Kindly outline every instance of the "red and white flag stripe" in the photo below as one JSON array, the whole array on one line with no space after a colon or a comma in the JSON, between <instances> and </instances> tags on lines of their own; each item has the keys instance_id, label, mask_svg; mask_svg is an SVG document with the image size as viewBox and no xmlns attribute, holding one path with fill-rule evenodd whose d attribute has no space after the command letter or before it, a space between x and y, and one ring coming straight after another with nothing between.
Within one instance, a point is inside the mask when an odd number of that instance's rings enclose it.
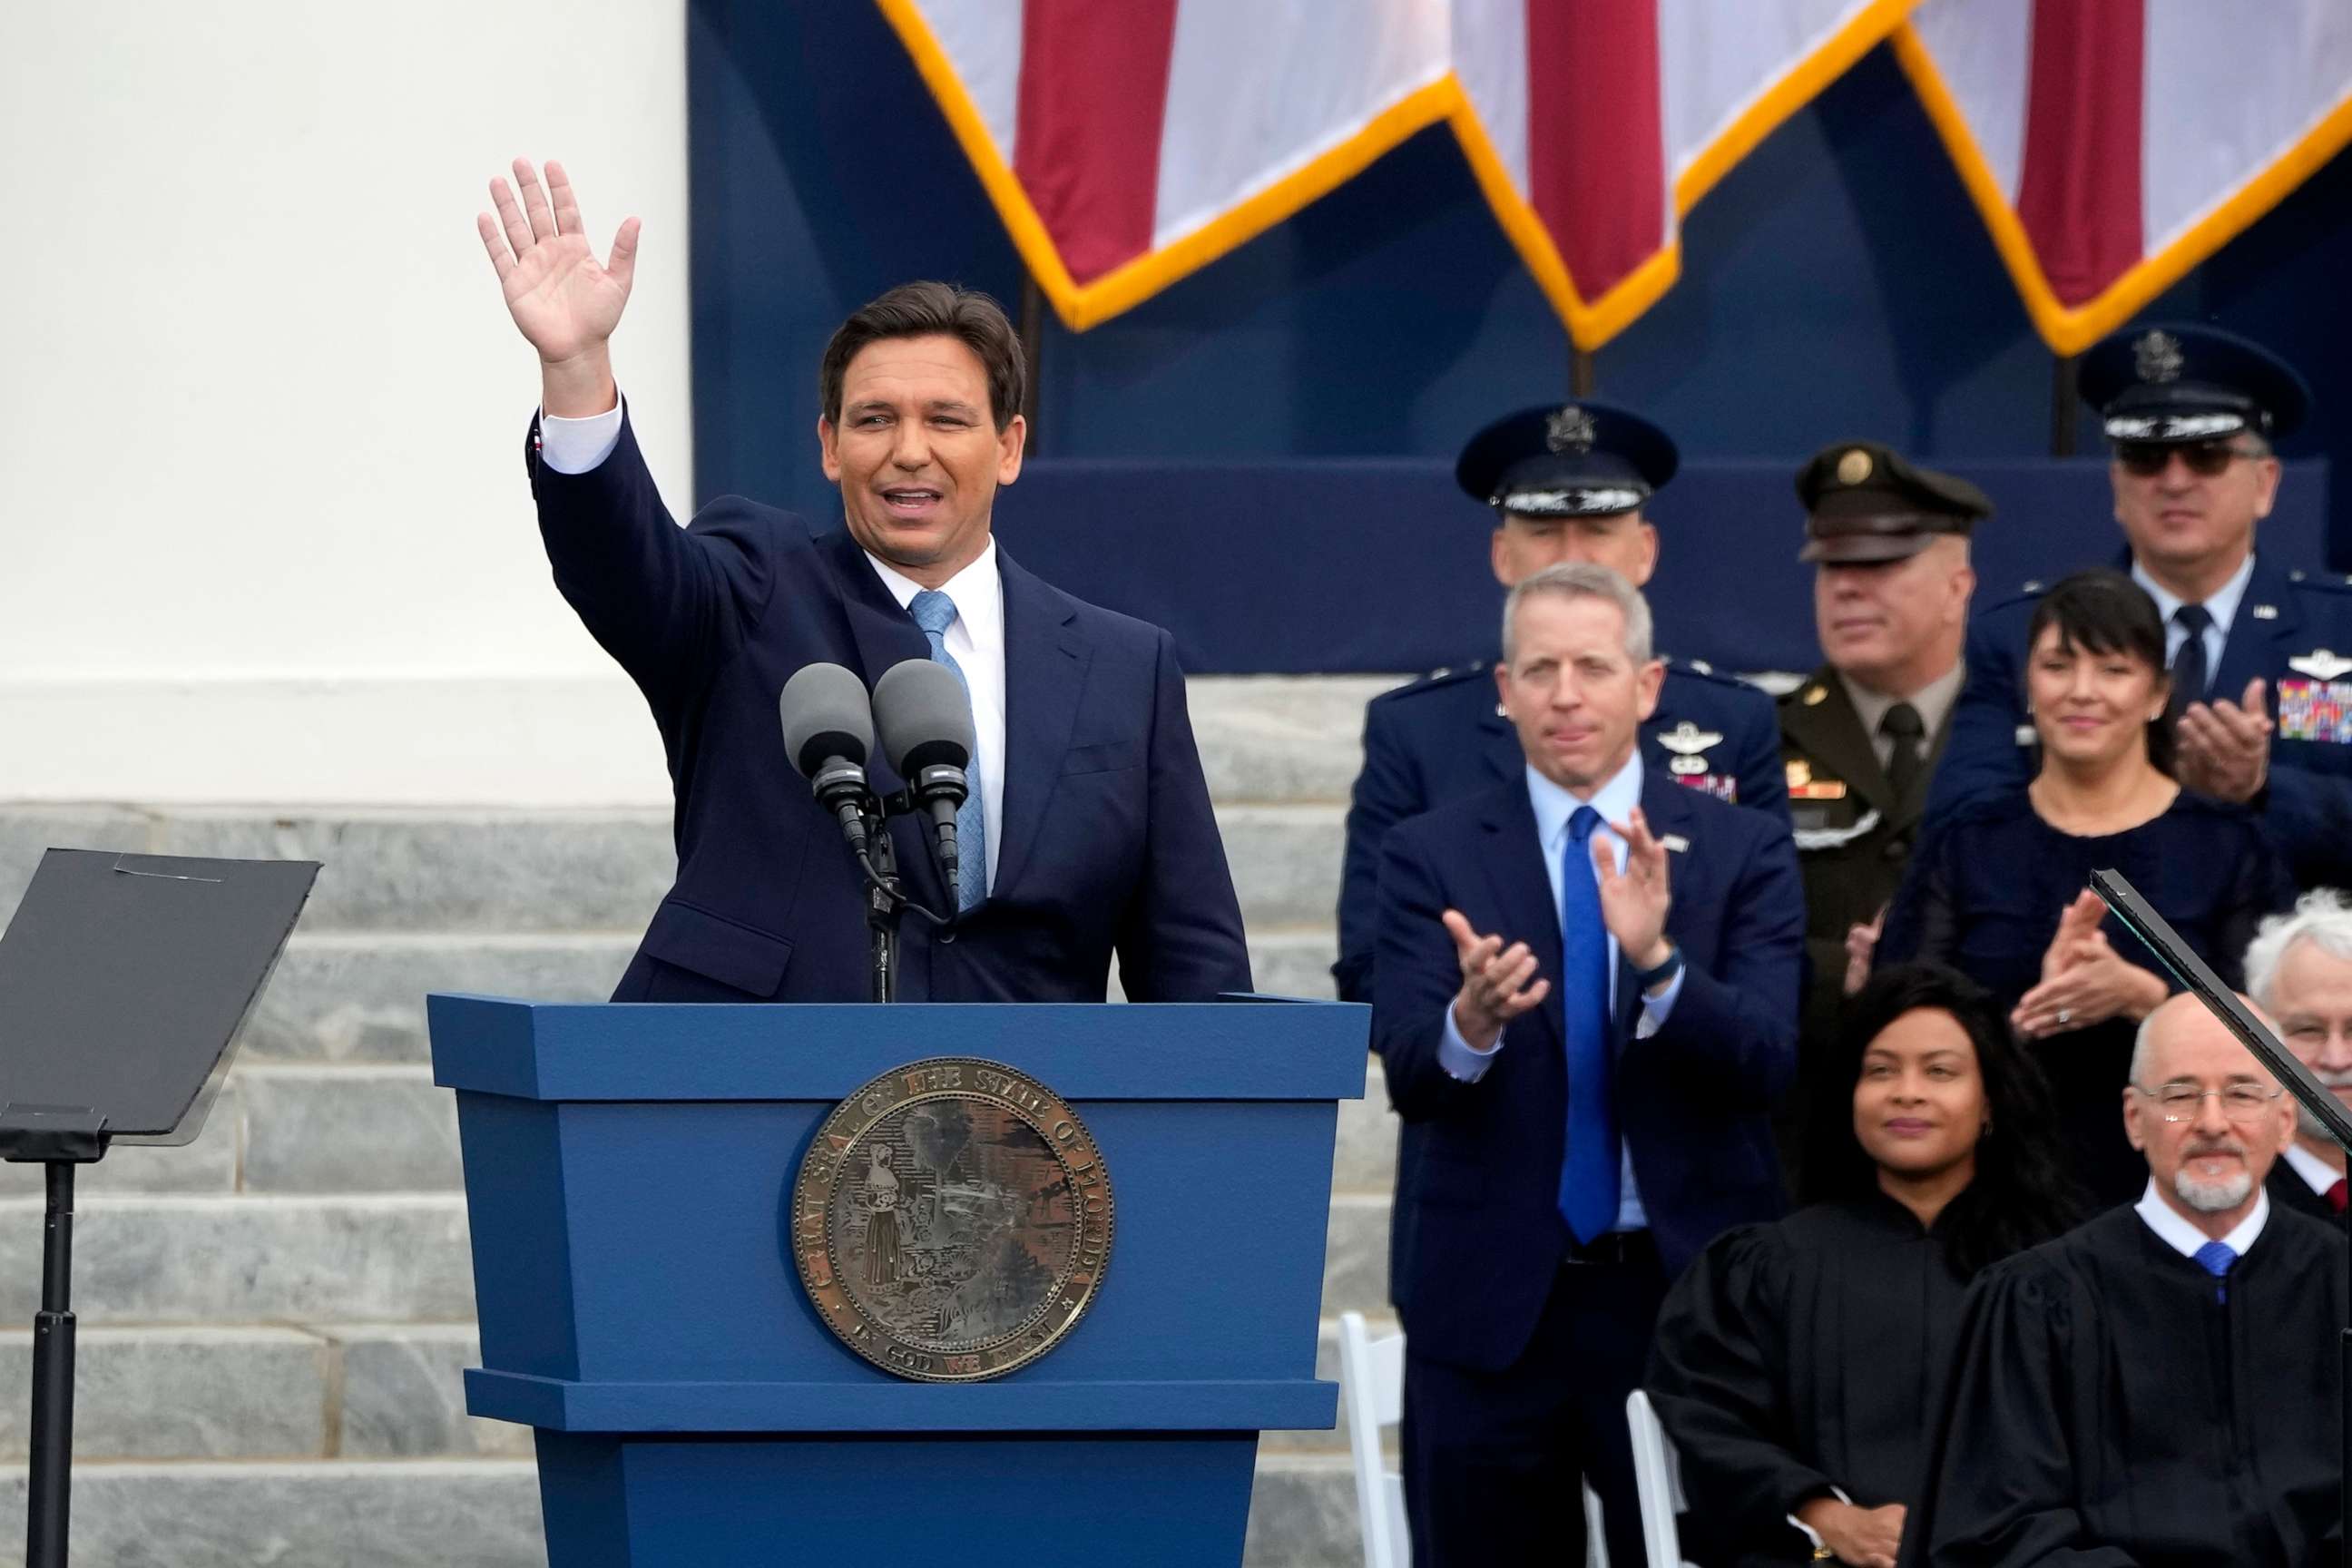
<instances>
[{"instance_id":1,"label":"red and white flag stripe","mask_svg":"<svg viewBox=\"0 0 2352 1568\"><path fill-rule=\"evenodd\" d=\"M2195 0L1926 0L1896 39L1896 49L1984 216L2040 332L2057 353L2075 354L2118 326L2273 206L2352 138L2352 6L2342 0L2271 0L2252 8Z\"/></svg>"},{"instance_id":2,"label":"red and white flag stripe","mask_svg":"<svg viewBox=\"0 0 2352 1568\"><path fill-rule=\"evenodd\" d=\"M1912 0L877 0L948 116L1032 271L1066 321L1079 329L1109 317L1297 211L1418 130L1450 120L1497 216L1580 344L1597 347L1659 297L1677 274L1679 216L1773 128L1900 23Z\"/></svg>"}]
</instances>

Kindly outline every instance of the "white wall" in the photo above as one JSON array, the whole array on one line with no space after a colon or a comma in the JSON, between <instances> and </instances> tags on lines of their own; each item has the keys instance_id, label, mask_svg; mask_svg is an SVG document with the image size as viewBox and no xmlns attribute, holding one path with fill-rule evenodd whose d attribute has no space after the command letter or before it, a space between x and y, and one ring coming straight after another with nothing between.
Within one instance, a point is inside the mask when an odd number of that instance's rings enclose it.
<instances>
[{"instance_id":1,"label":"white wall","mask_svg":"<svg viewBox=\"0 0 2352 1568\"><path fill-rule=\"evenodd\" d=\"M473 228L488 181L518 153L567 163L600 252L625 215L645 220L636 289L614 347L642 438L674 510L690 506L684 0L425 0L392 8L282 0L147 0L13 7L0 55L0 800L610 803L667 800L658 747L641 704L551 590L520 459L537 377Z\"/></svg>"}]
</instances>

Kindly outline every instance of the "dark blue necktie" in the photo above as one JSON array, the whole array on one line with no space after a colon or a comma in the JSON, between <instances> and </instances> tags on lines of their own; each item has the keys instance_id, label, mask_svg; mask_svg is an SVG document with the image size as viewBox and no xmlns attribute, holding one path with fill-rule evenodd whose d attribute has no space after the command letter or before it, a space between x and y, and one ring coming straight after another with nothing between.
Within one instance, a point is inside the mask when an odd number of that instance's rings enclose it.
<instances>
[{"instance_id":1,"label":"dark blue necktie","mask_svg":"<svg viewBox=\"0 0 2352 1568\"><path fill-rule=\"evenodd\" d=\"M1620 1205L1621 1142L1614 1110L1610 1030L1610 966L1607 931L1602 918L1591 851L1592 835L1601 821L1597 811L1586 805L1573 815L1561 864L1562 1000L1568 1088L1565 1150L1558 1196L1559 1210L1579 1242L1588 1244L1615 1226Z\"/></svg>"},{"instance_id":2,"label":"dark blue necktie","mask_svg":"<svg viewBox=\"0 0 2352 1568\"><path fill-rule=\"evenodd\" d=\"M959 911L970 910L986 898L987 874L984 808L980 759L976 751L966 765L968 795L956 817L959 860L957 900ZM948 667L966 687L966 702L970 704L969 687L961 668L944 645L944 634L959 614L951 598L941 591L926 589L916 594L908 609L929 641L931 660Z\"/></svg>"},{"instance_id":3,"label":"dark blue necktie","mask_svg":"<svg viewBox=\"0 0 2352 1568\"><path fill-rule=\"evenodd\" d=\"M2200 604L2184 604L2175 611L2171 620L2187 633L2174 657L2170 670L2172 688L2168 705L2168 716L2176 719L2189 703L2206 700L2210 672L2204 633L2213 624L2210 613Z\"/></svg>"},{"instance_id":4,"label":"dark blue necktie","mask_svg":"<svg viewBox=\"0 0 2352 1568\"><path fill-rule=\"evenodd\" d=\"M2195 1261L2216 1279L2216 1300L2226 1301L2226 1277L2239 1256L2227 1244L2215 1240L2202 1244L2194 1255Z\"/></svg>"}]
</instances>

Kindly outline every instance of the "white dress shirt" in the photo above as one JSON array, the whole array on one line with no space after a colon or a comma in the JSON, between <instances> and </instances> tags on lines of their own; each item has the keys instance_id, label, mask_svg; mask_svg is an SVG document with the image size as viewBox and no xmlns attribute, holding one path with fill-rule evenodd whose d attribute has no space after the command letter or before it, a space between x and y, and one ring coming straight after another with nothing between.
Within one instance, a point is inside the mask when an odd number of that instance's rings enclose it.
<instances>
[{"instance_id":1,"label":"white dress shirt","mask_svg":"<svg viewBox=\"0 0 2352 1568\"><path fill-rule=\"evenodd\" d=\"M2213 1239L2162 1200L2152 1176L2141 1198L2136 1205L2136 1211L2154 1235L2185 1258L2194 1258L2199 1249ZM2227 1235L2219 1239L2239 1257L2243 1257L2255 1243L2265 1226L2271 1207L2266 1189L2258 1183L2255 1187L2256 1200L2247 1217Z\"/></svg>"},{"instance_id":2,"label":"white dress shirt","mask_svg":"<svg viewBox=\"0 0 2352 1568\"><path fill-rule=\"evenodd\" d=\"M1563 906L1563 864L1573 816L1582 805L1591 805L1602 817L1593 837L1610 847L1619 873L1624 869L1628 846L1609 824L1626 821L1640 802L1643 780L1643 764L1638 745L1627 763L1585 800L1547 778L1530 765L1525 771L1557 924ZM1471 1047L1457 1028L1450 1004L1444 1013L1439 1052L1439 1064L1449 1075L1464 1082L1476 1082L1486 1073L1502 1044L1501 1036L1484 1051ZM1636 1026L1635 1039L1649 1038L1667 1020L1682 987L1684 973L1678 971L1663 994L1643 998L1643 1015ZM1638 1195L1628 1147L1622 1152L1618 1230L1643 1229L1648 1222ZM1614 933L1606 935L1611 1017L1615 1016L1615 990L1621 952ZM1591 871L1597 886L1600 874L1596 867ZM1505 932L1506 947L1514 939Z\"/></svg>"},{"instance_id":3,"label":"white dress shirt","mask_svg":"<svg viewBox=\"0 0 2352 1568\"><path fill-rule=\"evenodd\" d=\"M1005 752L1006 680L1003 604L997 553L992 538L981 555L941 586L959 612L941 639L962 671L971 697L982 780L988 881L992 891L1001 858ZM619 405L604 414L580 419L541 416L540 458L549 468L564 474L584 473L603 463L618 443L624 414ZM922 587L868 552L866 556L880 581L903 609Z\"/></svg>"},{"instance_id":4,"label":"white dress shirt","mask_svg":"<svg viewBox=\"0 0 2352 1568\"><path fill-rule=\"evenodd\" d=\"M2345 1179L2345 1173L2338 1171L2299 1142L2288 1143L2284 1152L2284 1159L2314 1193L2323 1196L2340 1180Z\"/></svg>"},{"instance_id":5,"label":"white dress shirt","mask_svg":"<svg viewBox=\"0 0 2352 1568\"><path fill-rule=\"evenodd\" d=\"M2210 690L2210 680L2218 674L2227 637L2251 578L2254 557L2251 551L2237 571L2202 604L2212 619L2203 633L2210 695L2234 702L2242 693ZM2131 578L2154 600L2166 629L2166 655L2168 667L2176 657L2188 634L2172 618L2184 601L2158 585L2136 559L2130 570ZM2202 700L2206 693L2189 693L2187 700Z\"/></svg>"}]
</instances>

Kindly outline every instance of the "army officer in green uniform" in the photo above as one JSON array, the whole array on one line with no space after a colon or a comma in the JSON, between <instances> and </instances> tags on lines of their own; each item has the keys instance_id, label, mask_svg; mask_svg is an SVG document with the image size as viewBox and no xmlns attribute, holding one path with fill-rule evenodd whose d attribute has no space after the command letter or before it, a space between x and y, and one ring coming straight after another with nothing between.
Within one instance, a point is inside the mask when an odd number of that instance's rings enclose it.
<instances>
[{"instance_id":1,"label":"army officer in green uniform","mask_svg":"<svg viewBox=\"0 0 2352 1568\"><path fill-rule=\"evenodd\" d=\"M1807 899L1809 965L1798 1082L1780 1124L1784 1154L1791 1154L1812 1084L1807 1068L1828 1043L1844 991L1850 933L1861 926L1869 941L1905 870L1963 677L1961 656L1974 575L1969 563L1969 531L1992 510L1983 492L1964 480L1915 466L1885 446L1848 441L1822 449L1799 472L1796 489L1809 516L1801 559L1815 564L1815 626L1825 663L1778 702L1782 760Z\"/></svg>"}]
</instances>

